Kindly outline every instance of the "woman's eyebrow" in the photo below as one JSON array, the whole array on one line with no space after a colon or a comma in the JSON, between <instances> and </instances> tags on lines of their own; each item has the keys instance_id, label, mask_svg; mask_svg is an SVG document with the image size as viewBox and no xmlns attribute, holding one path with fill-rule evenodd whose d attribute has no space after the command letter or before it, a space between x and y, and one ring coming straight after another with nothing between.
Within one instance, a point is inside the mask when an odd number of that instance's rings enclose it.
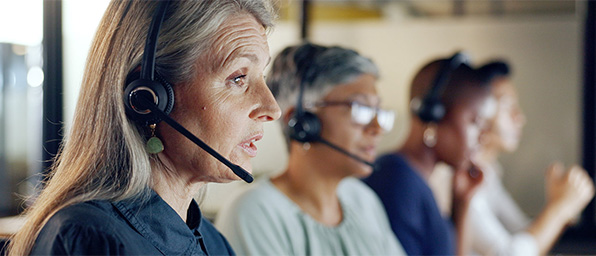
<instances>
[{"instance_id":1,"label":"woman's eyebrow","mask_svg":"<svg viewBox=\"0 0 596 256\"><path fill-rule=\"evenodd\" d=\"M252 53L242 53L235 56L234 55L236 54L232 53L224 60L221 66L221 67L225 68L235 62L234 60L238 59L239 58L244 58L248 59L251 63L258 63L259 58L258 57L256 54ZM267 61L267 65L269 64L271 60L271 56L269 56Z\"/></svg>"},{"instance_id":2,"label":"woman's eyebrow","mask_svg":"<svg viewBox=\"0 0 596 256\"><path fill-rule=\"evenodd\" d=\"M257 62L258 60L258 58L256 54L252 53L245 53L240 55L239 56L239 57L243 57L248 59L252 62Z\"/></svg>"},{"instance_id":3,"label":"woman's eyebrow","mask_svg":"<svg viewBox=\"0 0 596 256\"><path fill-rule=\"evenodd\" d=\"M366 101L362 103L373 103L380 104L381 102L381 98L377 95L370 95L359 93L355 94L354 94L348 97L349 100L361 100Z\"/></svg>"}]
</instances>

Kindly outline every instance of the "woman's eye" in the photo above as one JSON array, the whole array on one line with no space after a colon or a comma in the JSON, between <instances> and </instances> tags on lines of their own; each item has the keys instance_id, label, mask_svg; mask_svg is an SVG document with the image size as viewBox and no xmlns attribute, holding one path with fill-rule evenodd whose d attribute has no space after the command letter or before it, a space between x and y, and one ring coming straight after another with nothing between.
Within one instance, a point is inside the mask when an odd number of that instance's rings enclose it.
<instances>
[{"instance_id":1,"label":"woman's eye","mask_svg":"<svg viewBox=\"0 0 596 256\"><path fill-rule=\"evenodd\" d=\"M240 75L231 79L231 81L233 84L233 85L241 87L245 86L246 82L246 79L247 75Z\"/></svg>"}]
</instances>

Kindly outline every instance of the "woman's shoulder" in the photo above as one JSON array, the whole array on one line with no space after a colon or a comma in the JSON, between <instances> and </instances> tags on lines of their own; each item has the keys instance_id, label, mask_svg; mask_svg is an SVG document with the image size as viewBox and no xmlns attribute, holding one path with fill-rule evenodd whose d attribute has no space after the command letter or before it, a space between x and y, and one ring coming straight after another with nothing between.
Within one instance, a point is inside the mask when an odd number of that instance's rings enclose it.
<instances>
[{"instance_id":1,"label":"woman's shoulder","mask_svg":"<svg viewBox=\"0 0 596 256\"><path fill-rule=\"evenodd\" d=\"M374 191L362 181L356 178L352 177L348 177L343 179L340 183L338 187L338 194L343 195L354 197L370 197L375 195Z\"/></svg>"},{"instance_id":2,"label":"woman's shoulder","mask_svg":"<svg viewBox=\"0 0 596 256\"><path fill-rule=\"evenodd\" d=\"M68 206L55 213L48 221L45 226L56 227L60 227L69 226L70 228L75 227L90 227L98 229L108 229L114 222L109 220L117 217L117 213L113 209L111 203L107 201L88 201Z\"/></svg>"},{"instance_id":3,"label":"woman's shoulder","mask_svg":"<svg viewBox=\"0 0 596 256\"><path fill-rule=\"evenodd\" d=\"M423 187L427 186L426 183L413 167L408 162L405 157L399 154L392 153L390 154L382 155L375 161L375 169L371 175L362 180L378 193L385 193L389 192L394 193L399 193L407 191L416 191Z\"/></svg>"},{"instance_id":4,"label":"woman's shoulder","mask_svg":"<svg viewBox=\"0 0 596 256\"><path fill-rule=\"evenodd\" d=\"M413 169L403 155L395 153L389 153L387 154L381 155L375 162L375 171L380 172L384 172L390 170L401 169L405 169L409 170Z\"/></svg>"},{"instance_id":5,"label":"woman's shoulder","mask_svg":"<svg viewBox=\"0 0 596 256\"><path fill-rule=\"evenodd\" d=\"M373 207L381 207L381 203L378 197L374 191L362 181L358 179L352 177L348 177L343 179L338 187L338 195L344 204L349 204L358 207L366 206Z\"/></svg>"},{"instance_id":6,"label":"woman's shoulder","mask_svg":"<svg viewBox=\"0 0 596 256\"><path fill-rule=\"evenodd\" d=\"M122 246L120 236L122 235L122 231L128 229L126 223L118 219L110 203L106 201L89 201L68 206L55 213L45 224L37 238L32 254L86 254L90 252L98 252L121 253Z\"/></svg>"},{"instance_id":7,"label":"woman's shoulder","mask_svg":"<svg viewBox=\"0 0 596 256\"><path fill-rule=\"evenodd\" d=\"M289 199L284 199L284 195L267 179L263 180L259 180L253 185L241 194L225 204L219 211L215 222L215 226L228 240L234 249L241 253L244 248L248 244L239 241L250 240L251 247L261 243L270 243L264 241L276 241L280 243L286 243L289 241L285 235L296 234L297 230L300 226L298 216L303 216L295 213L299 211L296 206L289 203Z\"/></svg>"},{"instance_id":8,"label":"woman's shoulder","mask_svg":"<svg viewBox=\"0 0 596 256\"><path fill-rule=\"evenodd\" d=\"M231 214L233 215L254 218L261 218L265 217L264 213L277 215L275 212L288 210L291 205L285 197L282 192L278 190L268 178L259 180L253 185L232 199L221 208L220 215L226 215Z\"/></svg>"}]
</instances>

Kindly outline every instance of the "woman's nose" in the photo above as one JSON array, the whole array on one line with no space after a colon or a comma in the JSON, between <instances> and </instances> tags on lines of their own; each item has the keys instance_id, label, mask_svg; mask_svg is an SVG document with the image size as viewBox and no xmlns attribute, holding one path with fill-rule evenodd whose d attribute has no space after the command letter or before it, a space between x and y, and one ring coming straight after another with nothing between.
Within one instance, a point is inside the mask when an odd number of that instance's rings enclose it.
<instances>
[{"instance_id":1,"label":"woman's nose","mask_svg":"<svg viewBox=\"0 0 596 256\"><path fill-rule=\"evenodd\" d=\"M281 110L271 92L263 79L255 87L255 91L251 96L255 97L256 102L255 107L251 112L249 117L258 121L264 122L277 120L281 115Z\"/></svg>"},{"instance_id":2,"label":"woman's nose","mask_svg":"<svg viewBox=\"0 0 596 256\"><path fill-rule=\"evenodd\" d=\"M375 116L368 125L365 126L365 131L369 133L374 136L378 136L378 135L382 134L383 130L380 125L378 121L378 116Z\"/></svg>"},{"instance_id":3,"label":"woman's nose","mask_svg":"<svg viewBox=\"0 0 596 256\"><path fill-rule=\"evenodd\" d=\"M520 107L519 106L515 108L514 115L514 120L521 126L525 125L526 121L526 118Z\"/></svg>"}]
</instances>

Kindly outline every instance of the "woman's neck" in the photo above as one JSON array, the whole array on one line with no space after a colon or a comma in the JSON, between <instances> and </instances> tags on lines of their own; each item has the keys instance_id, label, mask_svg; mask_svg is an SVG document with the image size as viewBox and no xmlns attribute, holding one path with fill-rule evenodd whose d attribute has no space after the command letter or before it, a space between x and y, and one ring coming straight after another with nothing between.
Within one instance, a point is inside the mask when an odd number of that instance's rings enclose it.
<instances>
[{"instance_id":1,"label":"woman's neck","mask_svg":"<svg viewBox=\"0 0 596 256\"><path fill-rule=\"evenodd\" d=\"M422 176L424 180L428 182L429 179L434 170L437 160L435 155L433 151L425 146L419 142L413 142L412 139L408 139L401 149L397 150L396 153L402 154L406 159L411 166Z\"/></svg>"},{"instance_id":2,"label":"woman's neck","mask_svg":"<svg viewBox=\"0 0 596 256\"><path fill-rule=\"evenodd\" d=\"M501 151L495 148L485 147L480 150L476 155L478 156L474 158L474 161L478 164L482 166L488 165L492 165L493 163L497 162L500 152Z\"/></svg>"},{"instance_id":3,"label":"woman's neck","mask_svg":"<svg viewBox=\"0 0 596 256\"><path fill-rule=\"evenodd\" d=\"M154 181L152 185L152 189L171 207L175 210L182 220L186 222L187 218L187 212L190 204L194 196L205 183L193 183L190 178L186 178L170 170L166 170L165 168L161 168L153 171Z\"/></svg>"},{"instance_id":4,"label":"woman's neck","mask_svg":"<svg viewBox=\"0 0 596 256\"><path fill-rule=\"evenodd\" d=\"M333 163L318 161L309 157L299 156L291 153L289 161L288 169L278 177L272 178L272 183L289 198L314 219L323 224L329 226L337 226L343 219L341 206L337 194L337 188L340 181L345 177L338 177L333 175L334 171L330 169Z\"/></svg>"}]
</instances>

